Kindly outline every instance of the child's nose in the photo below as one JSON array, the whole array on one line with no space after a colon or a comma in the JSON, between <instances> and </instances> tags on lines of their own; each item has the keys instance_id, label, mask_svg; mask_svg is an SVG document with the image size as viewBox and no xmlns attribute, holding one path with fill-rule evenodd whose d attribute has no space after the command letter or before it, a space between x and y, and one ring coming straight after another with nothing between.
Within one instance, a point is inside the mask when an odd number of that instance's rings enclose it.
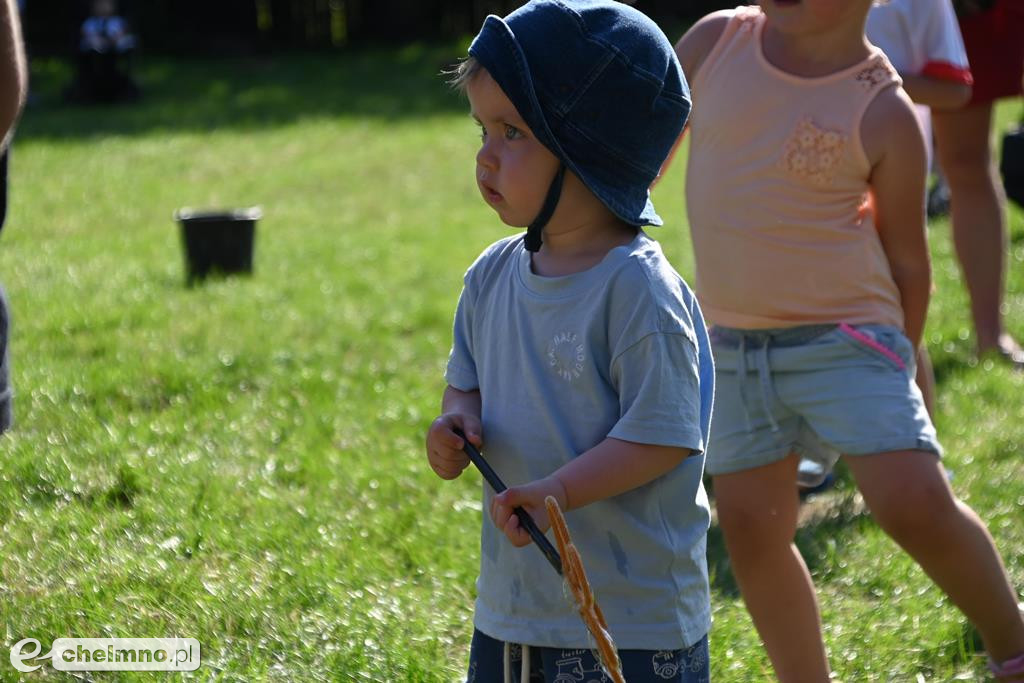
<instances>
[{"instance_id":1,"label":"child's nose","mask_svg":"<svg viewBox=\"0 0 1024 683\"><path fill-rule=\"evenodd\" d=\"M476 159L478 166L484 168L485 170L492 171L496 169L498 164L497 156L490 140L486 140L482 145L477 154Z\"/></svg>"}]
</instances>

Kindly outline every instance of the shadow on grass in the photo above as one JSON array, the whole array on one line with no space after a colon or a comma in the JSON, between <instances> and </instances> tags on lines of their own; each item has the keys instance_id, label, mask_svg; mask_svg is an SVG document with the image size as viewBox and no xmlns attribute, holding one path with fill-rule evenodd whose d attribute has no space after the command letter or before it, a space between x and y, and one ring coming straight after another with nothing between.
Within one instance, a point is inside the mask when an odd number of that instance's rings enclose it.
<instances>
[{"instance_id":1,"label":"shadow on grass","mask_svg":"<svg viewBox=\"0 0 1024 683\"><path fill-rule=\"evenodd\" d=\"M967 342L962 342L963 348L958 348L952 352L948 352L941 350L931 350L930 353L936 384L940 388L956 376L972 371L969 361L970 351L967 350Z\"/></svg>"},{"instance_id":2,"label":"shadow on grass","mask_svg":"<svg viewBox=\"0 0 1024 683\"><path fill-rule=\"evenodd\" d=\"M872 524L870 517L854 487L848 470L841 465L836 468L837 481L836 487L823 495L810 497L801 505L800 520L795 539L796 544L815 581L827 581L828 577L839 564L839 552L844 543L864 529L865 525ZM716 518L708 533L707 548L707 557L712 590L729 597L739 597L740 593L732 570L723 535Z\"/></svg>"},{"instance_id":3,"label":"shadow on grass","mask_svg":"<svg viewBox=\"0 0 1024 683\"><path fill-rule=\"evenodd\" d=\"M71 139L118 135L142 135L160 131L252 130L283 125L306 118L357 117L399 120L466 111L466 103L446 85L440 73L460 56L460 46L430 46L418 44L390 50L365 50L336 54L307 54L213 60L174 60L162 58L144 58L135 72L144 92L140 102L114 105L73 105L64 103L60 94L72 78L72 65L58 60L38 60L32 66L32 101L19 127L18 139Z\"/></svg>"}]
</instances>

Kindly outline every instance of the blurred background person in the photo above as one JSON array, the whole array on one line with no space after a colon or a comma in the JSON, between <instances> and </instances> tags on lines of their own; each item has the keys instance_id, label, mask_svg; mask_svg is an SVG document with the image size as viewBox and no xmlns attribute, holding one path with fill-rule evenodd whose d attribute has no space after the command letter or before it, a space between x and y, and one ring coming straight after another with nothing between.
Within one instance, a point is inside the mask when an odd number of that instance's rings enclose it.
<instances>
[{"instance_id":1,"label":"blurred background person","mask_svg":"<svg viewBox=\"0 0 1024 683\"><path fill-rule=\"evenodd\" d=\"M128 32L128 28L124 19L117 15L117 8L114 0L96 0L92 6L92 16L86 19L82 26L80 51L105 53L112 52L123 53L132 51L135 46L135 37Z\"/></svg>"},{"instance_id":2,"label":"blurred background person","mask_svg":"<svg viewBox=\"0 0 1024 683\"><path fill-rule=\"evenodd\" d=\"M76 77L66 94L67 99L78 102L133 100L139 96L139 89L132 76L132 57L137 45L136 37L129 31L127 21L117 13L117 3L113 0L93 0L92 13L81 25Z\"/></svg>"},{"instance_id":3,"label":"blurred background person","mask_svg":"<svg viewBox=\"0 0 1024 683\"><path fill-rule=\"evenodd\" d=\"M24 105L27 88L27 77L18 8L14 0L0 0L0 133L2 152L0 159L0 229L2 229L7 210L8 153L12 131ZM4 291L0 286L0 432L8 430L12 423L12 395L9 366L9 309Z\"/></svg>"},{"instance_id":4,"label":"blurred background person","mask_svg":"<svg viewBox=\"0 0 1024 683\"><path fill-rule=\"evenodd\" d=\"M1002 300L1005 281L1007 234L1005 197L994 161L992 137L993 105L998 99L1020 95L1024 68L1024 0L955 0L955 7L974 81L971 99L966 106L958 109L933 111L933 117L938 159L949 184L954 243L969 293L977 354L1003 360L1024 371L1024 350L1004 326Z\"/></svg>"}]
</instances>

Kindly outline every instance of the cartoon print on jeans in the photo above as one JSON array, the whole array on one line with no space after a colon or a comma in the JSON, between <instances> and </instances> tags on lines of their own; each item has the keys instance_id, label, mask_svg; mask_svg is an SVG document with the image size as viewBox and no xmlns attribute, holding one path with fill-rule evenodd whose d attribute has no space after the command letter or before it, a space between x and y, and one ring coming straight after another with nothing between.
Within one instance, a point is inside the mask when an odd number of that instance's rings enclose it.
<instances>
[{"instance_id":1,"label":"cartoon print on jeans","mask_svg":"<svg viewBox=\"0 0 1024 683\"><path fill-rule=\"evenodd\" d=\"M679 664L676 660L677 653L673 651L658 651L652 658L652 667L655 674L664 679L668 680L676 676L679 670Z\"/></svg>"},{"instance_id":2,"label":"cartoon print on jeans","mask_svg":"<svg viewBox=\"0 0 1024 683\"><path fill-rule=\"evenodd\" d=\"M555 662L558 669L553 683L611 683L605 675L599 663L595 660L592 668L584 668L582 655L588 651L574 651L570 650L561 652L562 658Z\"/></svg>"},{"instance_id":3,"label":"cartoon print on jeans","mask_svg":"<svg viewBox=\"0 0 1024 683\"><path fill-rule=\"evenodd\" d=\"M700 672L705 670L708 664L705 656L707 651L699 643L688 648L682 655L683 660L682 664L683 668L695 673Z\"/></svg>"}]
</instances>

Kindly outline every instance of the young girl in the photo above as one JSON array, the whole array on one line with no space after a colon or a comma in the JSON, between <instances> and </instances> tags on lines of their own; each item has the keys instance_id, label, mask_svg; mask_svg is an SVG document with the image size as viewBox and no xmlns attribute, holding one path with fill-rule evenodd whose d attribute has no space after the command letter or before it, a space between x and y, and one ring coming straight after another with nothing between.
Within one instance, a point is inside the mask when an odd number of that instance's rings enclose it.
<instances>
[{"instance_id":1,"label":"young girl","mask_svg":"<svg viewBox=\"0 0 1024 683\"><path fill-rule=\"evenodd\" d=\"M713 475L719 518L738 584L780 681L828 681L829 673L817 602L808 569L793 543L799 506L793 483L801 455L830 465L842 454L875 518L957 604L980 631L997 678L1024 681L1024 627L1007 574L984 524L951 491L939 463L941 449L913 378L930 290L930 268L924 226L925 149L921 130L895 70L863 34L871 0L762 0L760 6L713 13L696 24L676 46L693 92L687 202L697 265L697 293L711 328L717 383L707 470Z\"/></svg>"}]
</instances>

